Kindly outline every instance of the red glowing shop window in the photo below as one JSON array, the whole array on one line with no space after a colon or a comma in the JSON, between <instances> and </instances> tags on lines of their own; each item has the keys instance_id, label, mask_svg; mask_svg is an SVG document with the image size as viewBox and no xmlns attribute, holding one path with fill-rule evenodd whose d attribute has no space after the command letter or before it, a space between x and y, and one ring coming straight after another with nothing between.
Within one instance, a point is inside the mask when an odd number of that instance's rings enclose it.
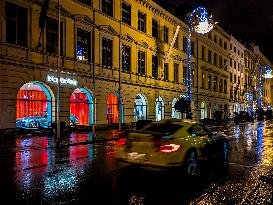
<instances>
[{"instance_id":1,"label":"red glowing shop window","mask_svg":"<svg viewBox=\"0 0 273 205\"><path fill-rule=\"evenodd\" d=\"M80 89L76 89L72 94L70 100L70 114L73 115L77 118L78 118L78 124L81 125L89 125L89 118L90 112L89 108L90 106L90 102L86 93L85 93Z\"/></svg>"},{"instance_id":2,"label":"red glowing shop window","mask_svg":"<svg viewBox=\"0 0 273 205\"><path fill-rule=\"evenodd\" d=\"M108 124L117 123L119 123L119 112L118 97L113 93L112 93L108 96L107 105L107 118Z\"/></svg>"},{"instance_id":3,"label":"red glowing shop window","mask_svg":"<svg viewBox=\"0 0 273 205\"><path fill-rule=\"evenodd\" d=\"M37 116L40 117L44 116L46 114L48 105L48 100L45 93L40 86L32 84L28 83L30 84L25 84L19 91L17 95L17 104L16 119L20 118Z\"/></svg>"}]
</instances>

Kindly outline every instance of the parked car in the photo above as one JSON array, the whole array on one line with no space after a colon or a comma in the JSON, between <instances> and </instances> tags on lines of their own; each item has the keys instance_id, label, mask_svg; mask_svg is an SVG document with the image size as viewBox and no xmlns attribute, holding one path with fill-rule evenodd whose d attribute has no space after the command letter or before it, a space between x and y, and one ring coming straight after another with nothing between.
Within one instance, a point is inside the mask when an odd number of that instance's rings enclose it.
<instances>
[{"instance_id":1,"label":"parked car","mask_svg":"<svg viewBox=\"0 0 273 205\"><path fill-rule=\"evenodd\" d=\"M122 138L117 141L117 148L116 159L145 168L149 168L150 167L162 169L176 167L182 167L185 171L186 175L191 176L197 175L200 169L199 162L200 159L213 159L222 162L228 160L228 138L223 134L210 131L204 124L198 121L190 120L169 119L167 120L162 120L158 122L153 122L147 125L140 130L132 130L128 132L126 138Z\"/></svg>"},{"instance_id":2,"label":"parked car","mask_svg":"<svg viewBox=\"0 0 273 205\"><path fill-rule=\"evenodd\" d=\"M70 125L74 126L78 124L78 117L77 117L74 115L70 114Z\"/></svg>"},{"instance_id":3,"label":"parked car","mask_svg":"<svg viewBox=\"0 0 273 205\"><path fill-rule=\"evenodd\" d=\"M49 126L48 120L47 118L47 114L46 114L42 116L40 115L29 117L20 118L16 120L16 126L19 128L48 128ZM70 115L70 126L71 124L75 125L78 124L78 118L75 116L71 114Z\"/></svg>"}]
</instances>

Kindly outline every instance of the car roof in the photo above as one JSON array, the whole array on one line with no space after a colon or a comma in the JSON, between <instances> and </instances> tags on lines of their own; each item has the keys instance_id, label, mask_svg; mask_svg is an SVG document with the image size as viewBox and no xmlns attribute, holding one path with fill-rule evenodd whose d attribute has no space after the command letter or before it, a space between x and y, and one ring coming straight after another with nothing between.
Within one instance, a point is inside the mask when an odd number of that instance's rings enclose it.
<instances>
[{"instance_id":1,"label":"car roof","mask_svg":"<svg viewBox=\"0 0 273 205\"><path fill-rule=\"evenodd\" d=\"M177 119L171 118L173 119L164 119L157 122L160 123L165 123L178 124L187 125L189 126L196 123L200 124L200 122L196 120L186 119Z\"/></svg>"}]
</instances>

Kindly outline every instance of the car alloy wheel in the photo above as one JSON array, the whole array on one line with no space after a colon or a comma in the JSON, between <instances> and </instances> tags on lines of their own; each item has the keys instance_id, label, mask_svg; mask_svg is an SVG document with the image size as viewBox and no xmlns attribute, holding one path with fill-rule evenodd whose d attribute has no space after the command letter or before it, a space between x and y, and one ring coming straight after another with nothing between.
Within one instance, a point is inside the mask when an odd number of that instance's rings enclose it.
<instances>
[{"instance_id":1,"label":"car alloy wheel","mask_svg":"<svg viewBox=\"0 0 273 205\"><path fill-rule=\"evenodd\" d=\"M196 154L193 150L192 152L190 152L187 159L186 168L186 172L187 176L193 177L198 175L199 170L199 166Z\"/></svg>"},{"instance_id":2,"label":"car alloy wheel","mask_svg":"<svg viewBox=\"0 0 273 205\"><path fill-rule=\"evenodd\" d=\"M35 121L31 121L29 124L29 127L34 128L38 128L39 126L39 122Z\"/></svg>"}]
</instances>

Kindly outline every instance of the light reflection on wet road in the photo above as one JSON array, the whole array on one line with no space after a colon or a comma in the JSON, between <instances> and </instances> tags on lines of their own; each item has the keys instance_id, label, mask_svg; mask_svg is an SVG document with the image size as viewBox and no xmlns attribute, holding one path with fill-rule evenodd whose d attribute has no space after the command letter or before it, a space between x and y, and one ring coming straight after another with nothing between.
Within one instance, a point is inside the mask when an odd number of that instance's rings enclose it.
<instances>
[{"instance_id":1,"label":"light reflection on wet road","mask_svg":"<svg viewBox=\"0 0 273 205\"><path fill-rule=\"evenodd\" d=\"M221 128L228 136L230 144L230 150L229 163L224 165L204 164L200 178L192 181L186 178L178 171L169 171L155 172L139 170L114 160L116 142L112 140L95 143L81 143L87 141L91 142L93 138L91 133L74 133L65 140L66 142L55 148L53 136L18 137L14 140L10 139L0 139L0 154L1 166L0 175L1 179L0 190L1 197L17 204L109 204L155 204L159 205L204 204L273 204L273 126L269 123L260 122L258 123L247 123L236 126ZM71 145L66 146L67 142Z\"/></svg>"}]
</instances>

